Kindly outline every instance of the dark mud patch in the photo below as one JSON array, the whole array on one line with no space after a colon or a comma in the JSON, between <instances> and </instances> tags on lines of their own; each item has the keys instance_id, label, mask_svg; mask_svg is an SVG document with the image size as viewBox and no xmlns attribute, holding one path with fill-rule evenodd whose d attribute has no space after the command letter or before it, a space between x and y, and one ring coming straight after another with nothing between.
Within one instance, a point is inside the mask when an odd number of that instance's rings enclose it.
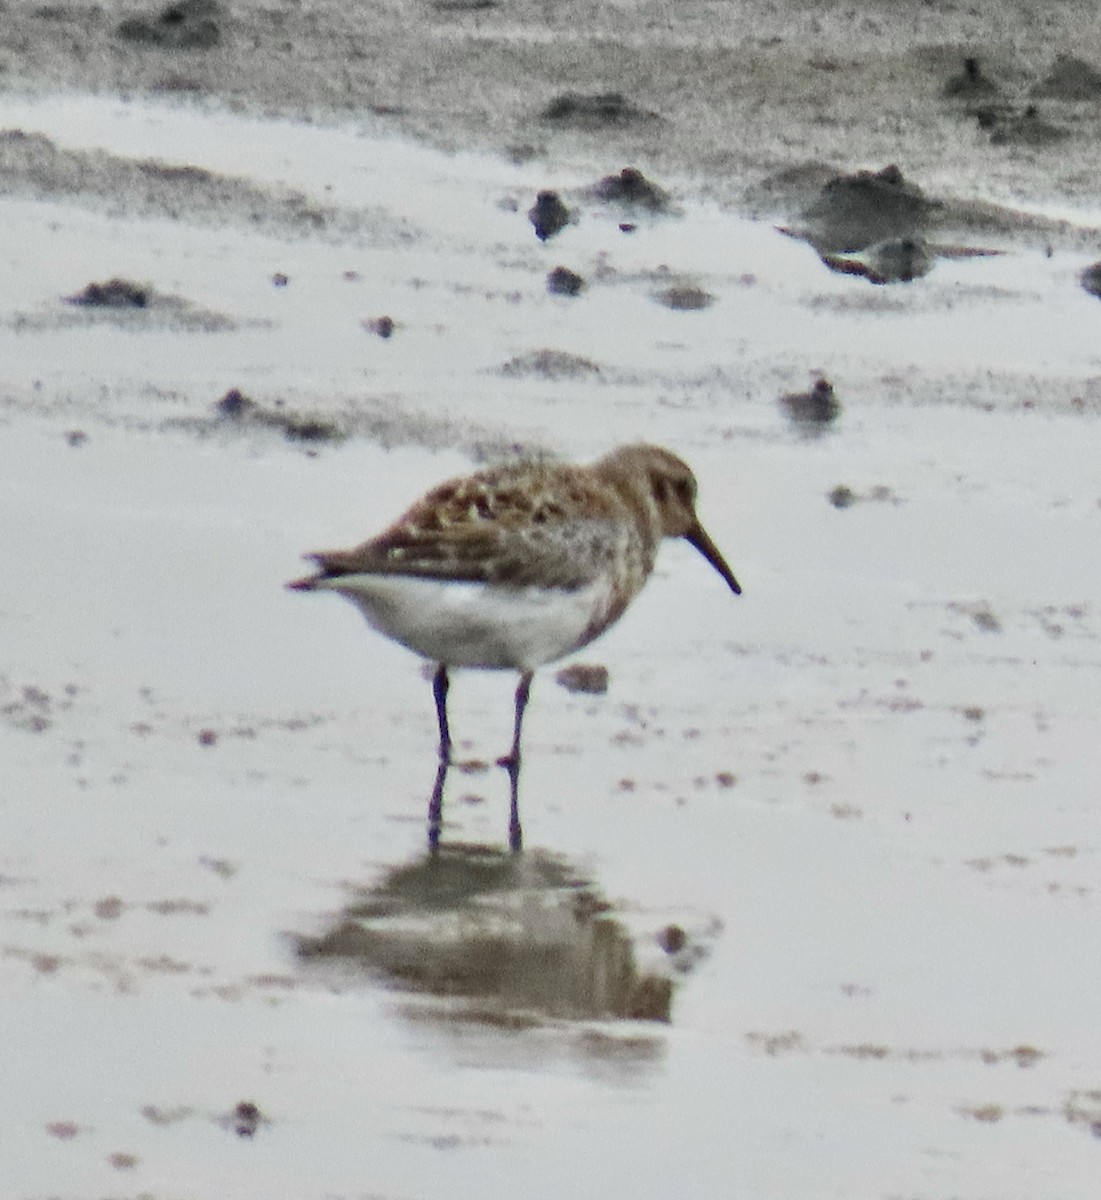
<instances>
[{"instance_id":1,"label":"dark mud patch","mask_svg":"<svg viewBox=\"0 0 1101 1200\"><path fill-rule=\"evenodd\" d=\"M1004 246L974 248L933 243L932 237L991 238L1046 247L1093 248L1101 238L1101 227L1084 225L987 201L927 195L918 185L907 183L896 167L844 176L824 163L811 161L769 175L746 191L747 205L756 216L783 213L790 224L781 225L781 232L808 242L822 255L838 257L870 250L878 244L888 248L908 241L924 245L936 256L960 257L1004 252ZM1008 108L991 117L991 129L1009 129L1017 119Z\"/></svg>"},{"instance_id":2,"label":"dark mud patch","mask_svg":"<svg viewBox=\"0 0 1101 1200\"><path fill-rule=\"evenodd\" d=\"M664 307L677 311L697 311L705 309L714 304L716 297L711 293L691 283L683 283L669 286L656 293L653 298Z\"/></svg>"},{"instance_id":3,"label":"dark mud patch","mask_svg":"<svg viewBox=\"0 0 1101 1200\"><path fill-rule=\"evenodd\" d=\"M369 234L372 244L406 244L414 231L403 222L381 212L346 210L316 202L300 191L260 186L243 178L223 175L190 165L177 165L154 159L130 159L102 150L65 149L43 135L12 129L0 131L0 194L118 208L131 216L167 218L202 225L241 224L255 232L283 238L304 236L343 242Z\"/></svg>"},{"instance_id":4,"label":"dark mud patch","mask_svg":"<svg viewBox=\"0 0 1101 1200\"><path fill-rule=\"evenodd\" d=\"M495 462L507 458L546 452L535 443L508 439L477 424L441 417L413 407L402 395L334 396L326 408L319 408L311 395L298 400L291 394L256 399L233 387L214 403L206 401L201 415L168 418L156 423L156 428L187 433L201 438L248 437L268 438L274 435L300 446L310 455L353 438L362 438L387 449L399 446L419 446L434 450L461 449L476 462ZM148 421L130 420L122 424L149 427Z\"/></svg>"},{"instance_id":5,"label":"dark mud patch","mask_svg":"<svg viewBox=\"0 0 1101 1200\"><path fill-rule=\"evenodd\" d=\"M962 70L948 79L943 87L943 94L946 98L970 101L981 100L988 101L1001 93L1001 87L985 74L978 58L973 56L968 56L964 58Z\"/></svg>"},{"instance_id":6,"label":"dark mud patch","mask_svg":"<svg viewBox=\"0 0 1101 1200\"><path fill-rule=\"evenodd\" d=\"M1063 1107L1064 1116L1071 1127L1082 1129L1096 1139L1101 1139L1101 1088L1094 1089L1077 1089L1069 1093Z\"/></svg>"},{"instance_id":7,"label":"dark mud patch","mask_svg":"<svg viewBox=\"0 0 1101 1200\"><path fill-rule=\"evenodd\" d=\"M217 45L221 38L221 14L216 0L178 0L151 16L135 16L124 19L118 26L119 38L141 45L169 51L193 51L209 49Z\"/></svg>"},{"instance_id":8,"label":"dark mud patch","mask_svg":"<svg viewBox=\"0 0 1101 1200\"><path fill-rule=\"evenodd\" d=\"M841 174L837 166L819 161L808 161L787 166L775 172L763 175L746 186L742 201L749 215L758 219L780 216L785 220L796 221L800 213L809 208L817 201L826 185Z\"/></svg>"},{"instance_id":9,"label":"dark mud patch","mask_svg":"<svg viewBox=\"0 0 1101 1200\"><path fill-rule=\"evenodd\" d=\"M835 176L825 183L816 199L799 217L796 226L802 236L821 252L844 253L860 251L880 242L918 237L928 225L932 216L942 205L927 197L920 187L906 180L901 170L893 164L878 171L860 171L853 174Z\"/></svg>"},{"instance_id":10,"label":"dark mud patch","mask_svg":"<svg viewBox=\"0 0 1101 1200\"><path fill-rule=\"evenodd\" d=\"M1052 47L1071 47L1085 63L1101 58L1101 36L1077 4L1015 10L1010 28L1000 10L928 5L909 10L905 21L889 20L881 6L818 6L812 14L758 0L732 7L691 0L678 5L675 23L659 5L645 4L625 20L622 5L599 0L580 13L574 5L512 7L488 0L442 0L363 7L332 4L274 9L258 0L237 0L231 12L189 0L162 6L131 0L125 8L9 0L4 9L7 49L0 49L0 75L14 88L67 88L120 94L212 97L243 111L317 120L375 115L380 125L445 146L500 149L525 144L528 156L546 155L560 141L596 167L612 157L690 176L710 195L741 205L754 181L819 156L845 169L896 160L916 174L937 168L972 185L1033 199L1092 203L1101 162L1101 113L1078 111L1074 161L1007 163L997 149L957 136L961 105L998 101L981 82L992 79L1010 96L1037 86L1077 96L1081 80L1052 61Z\"/></svg>"},{"instance_id":11,"label":"dark mud patch","mask_svg":"<svg viewBox=\"0 0 1101 1200\"><path fill-rule=\"evenodd\" d=\"M1072 137L1070 129L1046 119L1036 105L1029 105L1019 113L994 113L986 120L980 119L980 124L990 129L990 141L993 146L1016 146L1038 148L1049 147Z\"/></svg>"},{"instance_id":12,"label":"dark mud patch","mask_svg":"<svg viewBox=\"0 0 1101 1200\"><path fill-rule=\"evenodd\" d=\"M651 181L638 168L626 167L617 174L604 177L589 190L589 195L594 199L652 213L668 213L674 208L669 193Z\"/></svg>"},{"instance_id":13,"label":"dark mud patch","mask_svg":"<svg viewBox=\"0 0 1101 1200\"><path fill-rule=\"evenodd\" d=\"M431 6L435 11L443 13L454 13L481 12L499 7L499 0L432 0Z\"/></svg>"},{"instance_id":14,"label":"dark mud patch","mask_svg":"<svg viewBox=\"0 0 1101 1200\"><path fill-rule=\"evenodd\" d=\"M1023 243L1045 249L1060 247L1079 250L1095 247L1101 238L1101 227L1093 225L1084 226L1042 214L985 201L954 201L943 201L935 225L938 231L985 238L1000 237L1013 244ZM1004 248L989 248L966 251L961 250L957 257L967 253L985 254L1005 252ZM939 247L938 252L944 254L944 249Z\"/></svg>"},{"instance_id":15,"label":"dark mud patch","mask_svg":"<svg viewBox=\"0 0 1101 1200\"><path fill-rule=\"evenodd\" d=\"M60 697L35 684L17 684L0 677L0 722L14 729L29 733L43 733L52 727L60 713L69 711L79 690L75 684L64 685Z\"/></svg>"},{"instance_id":16,"label":"dark mud patch","mask_svg":"<svg viewBox=\"0 0 1101 1200\"><path fill-rule=\"evenodd\" d=\"M412 403L404 393L327 392L323 406L314 392L287 389L273 396L256 395L255 402L264 410L276 414L287 413L301 436L285 434L285 421L239 420L219 412L209 391L198 394L146 384L119 384L110 387L111 404L104 405L104 389L99 383L49 398L31 384L0 390L0 414L45 414L83 424L64 436L71 446L85 445L94 435L94 427L179 435L217 442L244 438L288 440L310 456L341 444L341 439L363 439L386 449L405 446L461 451L477 464L548 454L546 444L523 429L511 429L510 436L477 421L442 415ZM337 439L310 437L312 422L338 431Z\"/></svg>"},{"instance_id":17,"label":"dark mud patch","mask_svg":"<svg viewBox=\"0 0 1101 1200\"><path fill-rule=\"evenodd\" d=\"M246 396L239 389L234 388L226 392L214 406L218 418L234 426L243 428L276 430L289 440L306 443L330 443L343 441L348 435L334 419L290 411L278 404L273 407L266 407Z\"/></svg>"},{"instance_id":18,"label":"dark mud patch","mask_svg":"<svg viewBox=\"0 0 1101 1200\"><path fill-rule=\"evenodd\" d=\"M815 250L823 264L832 272L860 277L875 285L908 283L927 275L939 256L961 258L999 253L997 249L933 245L924 236L929 229L959 223L965 214L974 221L982 211L991 217L995 209L972 205L954 209L941 200L927 196L919 186L907 180L899 168L893 164L878 171L833 176L823 184L814 200L781 232L806 242ZM805 175L791 175L787 184L794 190L803 189L819 170L811 166ZM780 181L776 181L775 194L781 191Z\"/></svg>"},{"instance_id":19,"label":"dark mud patch","mask_svg":"<svg viewBox=\"0 0 1101 1200\"><path fill-rule=\"evenodd\" d=\"M499 372L508 377L539 377L554 380L589 378L601 375L601 367L590 359L563 351L545 348L512 358L500 366Z\"/></svg>"},{"instance_id":20,"label":"dark mud patch","mask_svg":"<svg viewBox=\"0 0 1101 1200\"><path fill-rule=\"evenodd\" d=\"M858 504L868 503L897 505L903 502L891 488L885 485L875 485L863 492L858 491L847 485L841 484L833 488L827 495L827 499L832 506L838 509L846 509Z\"/></svg>"},{"instance_id":21,"label":"dark mud patch","mask_svg":"<svg viewBox=\"0 0 1101 1200\"><path fill-rule=\"evenodd\" d=\"M78 306L128 309L127 308L145 309L150 302L151 290L148 286L136 284L131 281L116 277L102 283L90 283L78 293L64 298L65 302Z\"/></svg>"},{"instance_id":22,"label":"dark mud patch","mask_svg":"<svg viewBox=\"0 0 1101 1200\"><path fill-rule=\"evenodd\" d=\"M228 315L197 307L183 297L158 291L152 284L115 277L102 282L93 281L77 292L59 298L61 309L49 309L35 313L16 313L5 322L19 332L48 332L94 324L108 324L125 331L139 332L157 329L183 333L223 333L236 331L244 327L265 328L270 323L262 320L240 321Z\"/></svg>"},{"instance_id":23,"label":"dark mud patch","mask_svg":"<svg viewBox=\"0 0 1101 1200\"><path fill-rule=\"evenodd\" d=\"M1032 97L1072 101L1095 101L1101 99L1101 73L1094 66L1082 59L1068 54L1059 57L1047 76L1033 87L1031 93Z\"/></svg>"},{"instance_id":24,"label":"dark mud patch","mask_svg":"<svg viewBox=\"0 0 1101 1200\"><path fill-rule=\"evenodd\" d=\"M198 1120L211 1122L226 1131L246 1139L254 1137L260 1130L273 1124L272 1119L264 1113L259 1104L252 1100L240 1100L229 1111L215 1112L205 1112L189 1105L168 1106L155 1104L146 1104L141 1107L140 1114L150 1125L160 1129L166 1129L187 1122Z\"/></svg>"},{"instance_id":25,"label":"dark mud patch","mask_svg":"<svg viewBox=\"0 0 1101 1200\"><path fill-rule=\"evenodd\" d=\"M613 91L593 94L566 92L554 97L540 113L540 118L544 123L591 131L613 127L645 123L659 120L659 114L636 105L621 92Z\"/></svg>"},{"instance_id":26,"label":"dark mud patch","mask_svg":"<svg viewBox=\"0 0 1101 1200\"><path fill-rule=\"evenodd\" d=\"M972 602L950 602L945 607L947 612L954 618L959 618L967 622L971 631L978 631L983 634L1000 634L1004 631L1003 620L995 612L988 602L981 600Z\"/></svg>"}]
</instances>

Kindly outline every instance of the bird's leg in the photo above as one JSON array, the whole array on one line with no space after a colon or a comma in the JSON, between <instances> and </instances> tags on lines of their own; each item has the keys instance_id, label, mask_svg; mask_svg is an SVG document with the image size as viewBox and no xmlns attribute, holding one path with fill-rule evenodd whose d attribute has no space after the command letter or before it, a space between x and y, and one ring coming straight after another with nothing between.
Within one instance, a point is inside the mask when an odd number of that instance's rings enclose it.
<instances>
[{"instance_id":1,"label":"bird's leg","mask_svg":"<svg viewBox=\"0 0 1101 1200\"><path fill-rule=\"evenodd\" d=\"M521 738L523 717L528 702L533 676L532 671L524 671L521 675L515 697L515 717L513 743L509 755L499 760L499 764L507 768L510 784L510 811L509 844L512 851L519 851L522 846L522 833L519 816L519 795L518 790L521 759Z\"/></svg>"},{"instance_id":2,"label":"bird's leg","mask_svg":"<svg viewBox=\"0 0 1101 1200\"><path fill-rule=\"evenodd\" d=\"M438 751L439 759L437 773L428 808L428 845L430 853L435 854L438 850L442 821L442 805L445 780L451 761L451 741L446 709L449 681L446 666L440 663L433 680L433 688L440 738Z\"/></svg>"},{"instance_id":3,"label":"bird's leg","mask_svg":"<svg viewBox=\"0 0 1101 1200\"><path fill-rule=\"evenodd\" d=\"M442 825L442 807L444 787L449 764L441 759L438 765L436 777L428 807L428 847L430 854L435 855L438 850Z\"/></svg>"},{"instance_id":4,"label":"bird's leg","mask_svg":"<svg viewBox=\"0 0 1101 1200\"><path fill-rule=\"evenodd\" d=\"M432 787L432 795L428 800L428 852L433 854L440 849L440 831L444 823L444 781L447 777L447 763L441 758L439 766L435 770L435 781Z\"/></svg>"},{"instance_id":5,"label":"bird's leg","mask_svg":"<svg viewBox=\"0 0 1101 1200\"><path fill-rule=\"evenodd\" d=\"M446 665L441 663L438 667L433 679L433 690L440 738L439 745L439 758L441 763L449 765L451 760L451 741L447 713L447 699L449 688L449 679Z\"/></svg>"},{"instance_id":6,"label":"bird's leg","mask_svg":"<svg viewBox=\"0 0 1101 1200\"><path fill-rule=\"evenodd\" d=\"M510 769L514 768L518 771L521 758L521 742L522 722L529 696L533 677L533 671L523 671L520 677L515 696L515 706L514 729L512 746L508 755L498 759L498 765Z\"/></svg>"}]
</instances>

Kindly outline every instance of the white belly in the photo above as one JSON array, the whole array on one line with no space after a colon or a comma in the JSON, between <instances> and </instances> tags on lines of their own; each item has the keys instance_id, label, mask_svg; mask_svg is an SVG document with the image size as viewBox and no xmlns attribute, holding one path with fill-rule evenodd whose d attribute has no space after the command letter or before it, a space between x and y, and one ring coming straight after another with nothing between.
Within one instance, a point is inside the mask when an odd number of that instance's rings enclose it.
<instances>
[{"instance_id":1,"label":"white belly","mask_svg":"<svg viewBox=\"0 0 1101 1200\"><path fill-rule=\"evenodd\" d=\"M454 667L530 670L559 658L585 644L603 629L602 615L611 608L611 582L605 579L573 591L507 587L475 582L446 582L412 577L365 575L346 575L319 581L315 587L335 590L356 604L375 629L428 659Z\"/></svg>"}]
</instances>

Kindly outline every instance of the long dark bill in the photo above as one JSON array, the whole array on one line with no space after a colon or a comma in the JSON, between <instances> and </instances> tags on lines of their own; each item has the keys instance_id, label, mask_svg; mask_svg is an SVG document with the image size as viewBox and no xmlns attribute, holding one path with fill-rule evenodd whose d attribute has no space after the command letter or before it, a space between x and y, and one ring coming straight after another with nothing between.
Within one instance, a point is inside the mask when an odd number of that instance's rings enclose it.
<instances>
[{"instance_id":1,"label":"long dark bill","mask_svg":"<svg viewBox=\"0 0 1101 1200\"><path fill-rule=\"evenodd\" d=\"M697 524L694 528L684 535L686 540L697 549L723 578L735 594L741 594L741 588L731 569L715 544L701 525Z\"/></svg>"}]
</instances>

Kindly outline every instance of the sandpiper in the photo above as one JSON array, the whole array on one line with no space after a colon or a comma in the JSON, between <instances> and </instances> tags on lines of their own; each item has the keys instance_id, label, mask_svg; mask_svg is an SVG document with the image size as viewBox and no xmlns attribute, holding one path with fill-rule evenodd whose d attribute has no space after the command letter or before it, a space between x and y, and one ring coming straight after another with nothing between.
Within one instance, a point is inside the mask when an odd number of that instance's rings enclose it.
<instances>
[{"instance_id":1,"label":"sandpiper","mask_svg":"<svg viewBox=\"0 0 1101 1200\"><path fill-rule=\"evenodd\" d=\"M352 549L306 555L318 565L317 573L287 584L291 589L336 591L357 605L374 628L437 664L433 686L439 731L439 767L429 811L429 844L434 850L439 838L443 785L453 748L446 714L450 667L509 669L519 671L512 748L499 764L508 769L511 787L510 846L520 849L518 789L522 721L535 669L589 644L617 620L648 579L663 537L682 537L702 553L735 594L742 589L695 512L697 482L688 466L669 451L646 443L623 446L588 466L534 460L494 467L437 485L380 535Z\"/></svg>"}]
</instances>

